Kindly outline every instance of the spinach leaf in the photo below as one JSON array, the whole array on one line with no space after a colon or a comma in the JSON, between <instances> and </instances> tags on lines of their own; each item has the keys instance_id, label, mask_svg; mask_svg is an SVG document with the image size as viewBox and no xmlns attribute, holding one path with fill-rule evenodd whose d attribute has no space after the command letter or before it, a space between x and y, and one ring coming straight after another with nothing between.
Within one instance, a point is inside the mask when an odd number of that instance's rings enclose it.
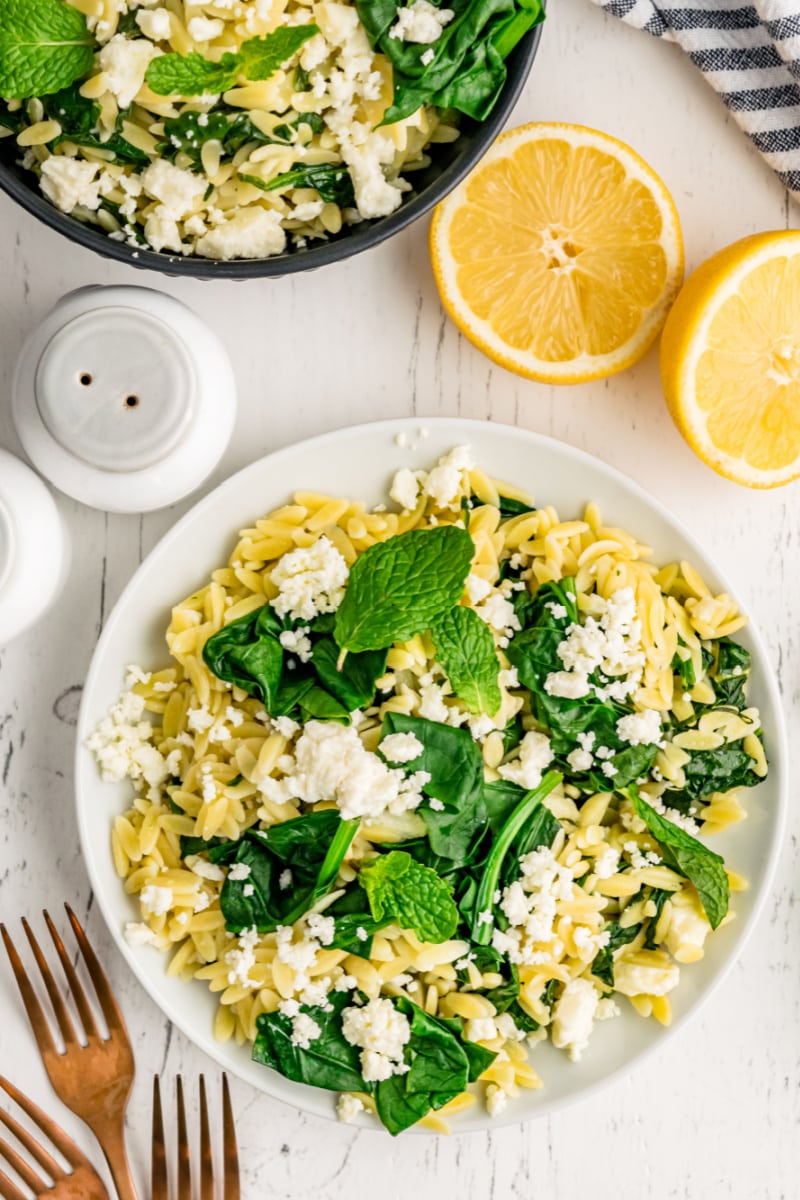
<instances>
[{"instance_id":1,"label":"spinach leaf","mask_svg":"<svg viewBox=\"0 0 800 1200\"><path fill-rule=\"evenodd\" d=\"M336 881L339 869L358 827L358 820L342 821L337 810L324 810L289 820L266 831L250 830L236 844L235 863L250 867L246 879L233 879L229 873L222 887L220 906L229 930L236 932L255 926L261 932L272 932L277 926L295 923L321 896L328 892ZM281 877L286 870L292 873L289 887L281 887Z\"/></svg>"},{"instance_id":2,"label":"spinach leaf","mask_svg":"<svg viewBox=\"0 0 800 1200\"><path fill-rule=\"evenodd\" d=\"M316 190L323 200L337 204L341 207L353 207L355 203L353 180L348 169L340 165L324 163L312 164L297 162L288 171L278 175L266 183L256 177L241 175L242 178L268 192L284 188L308 188Z\"/></svg>"},{"instance_id":3,"label":"spinach leaf","mask_svg":"<svg viewBox=\"0 0 800 1200\"><path fill-rule=\"evenodd\" d=\"M575 583L574 578L568 577L557 583L544 584L534 596L526 592L516 592L514 598L515 610L524 628L512 638L506 652L513 665L517 667L520 682L530 690L542 689L548 674L561 670L563 666L557 652L569 626L579 621ZM559 613L564 610L563 615L554 615L553 608Z\"/></svg>"},{"instance_id":4,"label":"spinach leaf","mask_svg":"<svg viewBox=\"0 0 800 1200\"><path fill-rule=\"evenodd\" d=\"M203 661L216 676L241 688L249 694L256 694L263 700L268 712L273 712L281 681L283 661L283 650L278 639L282 627L271 606L267 603L254 612L227 624L207 640L203 649Z\"/></svg>"},{"instance_id":5,"label":"spinach leaf","mask_svg":"<svg viewBox=\"0 0 800 1200\"><path fill-rule=\"evenodd\" d=\"M683 768L685 779L684 792L693 798L699 799L714 792L724 792L738 786L755 787L761 780L754 770L752 760L739 742L731 742L710 750L689 751L690 758ZM665 797L665 803L669 804L669 793Z\"/></svg>"},{"instance_id":6,"label":"spinach leaf","mask_svg":"<svg viewBox=\"0 0 800 1200\"><path fill-rule=\"evenodd\" d=\"M490 942L494 923L486 918L486 914L492 911L495 893L500 885L501 874L505 859L520 834L544 799L563 778L558 772L550 771L544 777L536 789L526 793L507 819L495 840L485 864L477 893L472 924L472 942L483 946Z\"/></svg>"},{"instance_id":7,"label":"spinach leaf","mask_svg":"<svg viewBox=\"0 0 800 1200\"><path fill-rule=\"evenodd\" d=\"M716 697L718 703L740 709L746 706L745 690L750 670L751 655L746 648L725 637L718 642L716 663L710 674Z\"/></svg>"},{"instance_id":8,"label":"spinach leaf","mask_svg":"<svg viewBox=\"0 0 800 1200\"><path fill-rule=\"evenodd\" d=\"M369 547L353 564L344 598L336 614L335 637L339 646L350 651L382 649L426 630L440 613L454 606L460 599L474 552L473 542L466 531L455 526L441 526L428 530L413 530Z\"/></svg>"},{"instance_id":9,"label":"spinach leaf","mask_svg":"<svg viewBox=\"0 0 800 1200\"><path fill-rule=\"evenodd\" d=\"M694 884L712 928L717 928L727 912L729 899L729 884L722 857L709 849L694 837L662 816L639 795L636 787L630 787L628 793L636 813L645 823L661 849L665 862L687 878Z\"/></svg>"},{"instance_id":10,"label":"spinach leaf","mask_svg":"<svg viewBox=\"0 0 800 1200\"><path fill-rule=\"evenodd\" d=\"M389 1132L396 1135L417 1122L429 1112L440 1108L458 1095L491 1064L496 1055L479 1047L468 1046L460 1037L460 1022L432 1017L417 1006L403 999L395 1000L396 1008L410 1020L411 1037L405 1049L404 1059L410 1070L377 1084L375 1088L375 1100L378 1114Z\"/></svg>"},{"instance_id":11,"label":"spinach leaf","mask_svg":"<svg viewBox=\"0 0 800 1200\"><path fill-rule=\"evenodd\" d=\"M213 863L224 862L235 857L239 843L235 840L215 836L207 840L201 837L187 836L180 837L180 851L182 859L192 855L204 855Z\"/></svg>"},{"instance_id":12,"label":"spinach leaf","mask_svg":"<svg viewBox=\"0 0 800 1200\"><path fill-rule=\"evenodd\" d=\"M223 146L221 161L230 161L242 146L252 141L258 144L266 144L278 141L265 135L253 124L247 113L215 110L205 113L188 110L173 118L169 118L164 121L165 140L156 147L157 154L173 161L179 152L187 154L195 168L201 168L201 149L208 140L220 141Z\"/></svg>"},{"instance_id":13,"label":"spinach leaf","mask_svg":"<svg viewBox=\"0 0 800 1200\"><path fill-rule=\"evenodd\" d=\"M437 659L444 669L456 694L461 698L470 712L493 715L498 711L502 699L498 679L500 666L492 635L487 625L472 608L457 606L436 616L431 626L431 633L437 652Z\"/></svg>"},{"instance_id":14,"label":"spinach leaf","mask_svg":"<svg viewBox=\"0 0 800 1200\"><path fill-rule=\"evenodd\" d=\"M544 9L537 0L456 0L449 5L456 16L444 28L432 47L391 37L390 32L401 6L394 0L357 0L358 13L371 41L391 62L394 81L393 103L384 115L383 124L390 124L409 116L422 105L434 105L441 108L454 108L478 120L484 120L492 110L506 79L505 59L526 31L543 19ZM434 59L429 65L423 58L429 48L434 49Z\"/></svg>"},{"instance_id":15,"label":"spinach leaf","mask_svg":"<svg viewBox=\"0 0 800 1200\"><path fill-rule=\"evenodd\" d=\"M655 914L648 919L648 925L644 943L645 949L655 949L657 944L655 938L656 927L661 916L664 905L672 893L663 889L653 889L648 899L654 903L656 908Z\"/></svg>"},{"instance_id":16,"label":"spinach leaf","mask_svg":"<svg viewBox=\"0 0 800 1200\"><path fill-rule=\"evenodd\" d=\"M348 655L339 669L339 650L328 634L312 638L311 662L304 663L283 649L279 640L284 627L269 604L253 612L231 622L208 639L203 650L204 662L215 675L261 697L270 716L299 715L305 720L313 719L349 722L351 711L372 702L375 695L375 682L385 671L386 651L372 651Z\"/></svg>"},{"instance_id":17,"label":"spinach leaf","mask_svg":"<svg viewBox=\"0 0 800 1200\"><path fill-rule=\"evenodd\" d=\"M312 652L312 662L320 681L325 689L344 705L347 713L371 704L374 700L376 689L376 680L386 673L387 650L376 650L347 654L340 669L338 664L339 650L331 637L323 637L313 643Z\"/></svg>"},{"instance_id":18,"label":"spinach leaf","mask_svg":"<svg viewBox=\"0 0 800 1200\"><path fill-rule=\"evenodd\" d=\"M62 132L52 143L53 148L66 140L83 147L99 149L113 153L116 161L144 165L149 163L149 156L126 140L120 133L124 112L118 115L114 132L105 131L100 128L100 106L97 102L84 98L79 91L81 85L76 83L42 99L46 115L60 124Z\"/></svg>"},{"instance_id":19,"label":"spinach leaf","mask_svg":"<svg viewBox=\"0 0 800 1200\"><path fill-rule=\"evenodd\" d=\"M482 793L483 763L481 752L468 731L447 726L442 723L396 713L386 713L383 725L383 736L398 732L412 732L423 745L423 753L407 766L411 771L423 770L432 777L423 787L424 792L445 806L439 809L427 807L418 810L427 826L430 845L435 853L458 864L468 861L474 839L486 826L486 811Z\"/></svg>"},{"instance_id":20,"label":"spinach leaf","mask_svg":"<svg viewBox=\"0 0 800 1200\"><path fill-rule=\"evenodd\" d=\"M520 500L500 495L499 510L502 516L508 518L536 511L535 506Z\"/></svg>"},{"instance_id":21,"label":"spinach leaf","mask_svg":"<svg viewBox=\"0 0 800 1200\"><path fill-rule=\"evenodd\" d=\"M412 930L423 942L442 943L454 935L458 922L458 911L454 902L451 887L430 868L420 864L404 851L392 851L366 863L359 872L359 882L366 892L373 918L379 922L392 921L404 929Z\"/></svg>"},{"instance_id":22,"label":"spinach leaf","mask_svg":"<svg viewBox=\"0 0 800 1200\"><path fill-rule=\"evenodd\" d=\"M291 1018L279 1013L261 1014L256 1021L258 1032L252 1051L253 1060L276 1070L287 1079L332 1091L369 1091L361 1075L360 1050L347 1042L342 1033L342 1010L351 1002L348 994L332 992L329 997L330 1012L318 1007L305 1007L301 1011L312 1017L320 1027L320 1036L312 1041L308 1049L301 1049L292 1042L293 1025Z\"/></svg>"},{"instance_id":23,"label":"spinach leaf","mask_svg":"<svg viewBox=\"0 0 800 1200\"><path fill-rule=\"evenodd\" d=\"M641 924L635 924L624 928L615 922L608 926L609 938L607 945L598 952L592 963L591 969L593 974L610 988L614 988L614 953L623 946L633 941L641 928Z\"/></svg>"}]
</instances>

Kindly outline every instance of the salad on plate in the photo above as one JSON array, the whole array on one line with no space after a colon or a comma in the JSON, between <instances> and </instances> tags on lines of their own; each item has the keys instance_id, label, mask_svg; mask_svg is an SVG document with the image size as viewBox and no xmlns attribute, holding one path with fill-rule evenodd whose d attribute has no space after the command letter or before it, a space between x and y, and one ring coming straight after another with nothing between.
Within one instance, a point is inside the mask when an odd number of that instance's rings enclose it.
<instances>
[{"instance_id":1,"label":"salad on plate","mask_svg":"<svg viewBox=\"0 0 800 1200\"><path fill-rule=\"evenodd\" d=\"M759 784L768 771L758 711L748 700L749 653L734 637L746 622L729 595L714 595L688 561L659 566L631 532L606 524L594 503L575 519L482 472L466 447L455 447L428 470L400 469L390 485L391 508L305 491L243 531L227 563L173 610L166 636L171 660L154 670L131 666L126 691L88 739L105 779L133 781L134 803L113 822L112 847L116 869L141 912L126 928L128 941L170 954L168 972L205 983L219 998L215 1034L252 1045L253 1059L288 1078L335 1093L342 1120L370 1112L394 1135L419 1122L443 1130L447 1118L478 1102L498 1116L522 1089L542 1087L535 1047L546 1040L576 1064L624 1006L667 1025L671 995L717 931L733 918L732 896L745 882L710 846L706 837L744 817L738 790Z\"/></svg>"}]
</instances>

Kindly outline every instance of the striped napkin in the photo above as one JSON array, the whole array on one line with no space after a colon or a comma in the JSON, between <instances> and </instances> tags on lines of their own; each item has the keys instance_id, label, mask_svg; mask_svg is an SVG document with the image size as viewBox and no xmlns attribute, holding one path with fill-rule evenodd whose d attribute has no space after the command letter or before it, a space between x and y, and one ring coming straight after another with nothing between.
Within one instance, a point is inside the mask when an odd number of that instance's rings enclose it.
<instances>
[{"instance_id":1,"label":"striped napkin","mask_svg":"<svg viewBox=\"0 0 800 1200\"><path fill-rule=\"evenodd\" d=\"M756 0L741 5L732 0L593 0L603 9L636 27L679 44L714 87L739 124L794 198L800 200L800 0Z\"/></svg>"}]
</instances>

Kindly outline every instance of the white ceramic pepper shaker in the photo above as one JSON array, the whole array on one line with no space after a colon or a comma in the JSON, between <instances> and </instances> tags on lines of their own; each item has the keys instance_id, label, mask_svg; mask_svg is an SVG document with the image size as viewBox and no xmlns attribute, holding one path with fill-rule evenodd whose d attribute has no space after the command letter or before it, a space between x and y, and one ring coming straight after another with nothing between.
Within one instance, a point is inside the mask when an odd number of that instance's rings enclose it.
<instances>
[{"instance_id":1,"label":"white ceramic pepper shaker","mask_svg":"<svg viewBox=\"0 0 800 1200\"><path fill-rule=\"evenodd\" d=\"M219 462L232 432L236 409L235 381L230 360L220 339L186 305L156 290L135 286L88 287L66 295L27 340L18 360L14 382L13 415L20 439L34 466L57 488L89 506L112 512L146 512L172 504L197 488Z\"/></svg>"},{"instance_id":2,"label":"white ceramic pepper shaker","mask_svg":"<svg viewBox=\"0 0 800 1200\"><path fill-rule=\"evenodd\" d=\"M59 595L66 578L69 558L69 543L66 531L54 500L46 486L28 466L4 449L0 449L0 646L4 645L40 618Z\"/></svg>"}]
</instances>

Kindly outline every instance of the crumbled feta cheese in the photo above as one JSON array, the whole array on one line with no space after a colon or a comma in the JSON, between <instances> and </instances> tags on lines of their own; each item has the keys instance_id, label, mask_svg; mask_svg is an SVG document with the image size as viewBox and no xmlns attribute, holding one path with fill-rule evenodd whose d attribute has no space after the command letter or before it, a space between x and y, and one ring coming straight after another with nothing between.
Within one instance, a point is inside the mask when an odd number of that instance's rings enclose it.
<instances>
[{"instance_id":1,"label":"crumbled feta cheese","mask_svg":"<svg viewBox=\"0 0 800 1200\"><path fill-rule=\"evenodd\" d=\"M383 738L379 747L384 758L393 763L407 763L417 758L423 753L424 745L413 733L394 733Z\"/></svg>"},{"instance_id":2,"label":"crumbled feta cheese","mask_svg":"<svg viewBox=\"0 0 800 1200\"><path fill-rule=\"evenodd\" d=\"M58 154L49 156L41 165L41 188L46 197L62 212L71 213L78 205L94 212L100 205L100 182L98 178L99 164Z\"/></svg>"},{"instance_id":3,"label":"crumbled feta cheese","mask_svg":"<svg viewBox=\"0 0 800 1200\"><path fill-rule=\"evenodd\" d=\"M581 698L593 692L599 699L623 702L636 690L640 683L645 662L641 641L642 631L637 615L635 596L631 587L617 590L608 600L598 595L591 597L599 616L587 616L583 624L572 623L556 650L565 670L549 674L545 681L545 690L551 695L567 698ZM609 681L602 685L590 684L589 678L597 670Z\"/></svg>"},{"instance_id":4,"label":"crumbled feta cheese","mask_svg":"<svg viewBox=\"0 0 800 1200\"><path fill-rule=\"evenodd\" d=\"M440 458L436 467L430 472L424 485L426 494L431 497L438 508L443 509L458 508L460 495L462 491L463 474L474 466L469 447L461 446L455 448ZM417 4L426 2L426 0L416 0ZM401 13L410 10L400 10Z\"/></svg>"},{"instance_id":5,"label":"crumbled feta cheese","mask_svg":"<svg viewBox=\"0 0 800 1200\"><path fill-rule=\"evenodd\" d=\"M198 708L189 708L187 712L186 722L189 729L195 732L201 733L206 731L211 728L214 723L214 718L205 705Z\"/></svg>"},{"instance_id":6,"label":"crumbled feta cheese","mask_svg":"<svg viewBox=\"0 0 800 1200\"><path fill-rule=\"evenodd\" d=\"M444 803L438 797L429 797L428 804L429 808L434 811L444 811L445 807Z\"/></svg>"},{"instance_id":7,"label":"crumbled feta cheese","mask_svg":"<svg viewBox=\"0 0 800 1200\"><path fill-rule=\"evenodd\" d=\"M292 886L293 878L291 870L287 868L280 873L278 882L280 890L286 890Z\"/></svg>"},{"instance_id":8,"label":"crumbled feta cheese","mask_svg":"<svg viewBox=\"0 0 800 1200\"><path fill-rule=\"evenodd\" d=\"M415 473L407 468L402 468L396 472L389 493L390 498L401 507L404 511L409 512L415 509L420 489L420 481Z\"/></svg>"},{"instance_id":9,"label":"crumbled feta cheese","mask_svg":"<svg viewBox=\"0 0 800 1200\"><path fill-rule=\"evenodd\" d=\"M344 1093L339 1096L336 1106L337 1119L343 1123L349 1123L353 1121L358 1114L364 1111L364 1105L362 1100L358 1096L348 1093Z\"/></svg>"},{"instance_id":10,"label":"crumbled feta cheese","mask_svg":"<svg viewBox=\"0 0 800 1200\"><path fill-rule=\"evenodd\" d=\"M591 982L585 979L577 978L568 983L553 1008L551 1030L551 1039L556 1048L568 1050L571 1060L579 1061L588 1043L593 1027L600 996Z\"/></svg>"},{"instance_id":11,"label":"crumbled feta cheese","mask_svg":"<svg viewBox=\"0 0 800 1200\"><path fill-rule=\"evenodd\" d=\"M228 982L231 986L238 985L248 988L256 988L261 986L250 978L250 971L256 963L255 948L259 940L258 929L254 926L242 931L237 940L237 945L227 952L224 958L225 963L231 968L228 974Z\"/></svg>"},{"instance_id":12,"label":"crumbled feta cheese","mask_svg":"<svg viewBox=\"0 0 800 1200\"><path fill-rule=\"evenodd\" d=\"M702 957L706 938L712 932L710 924L702 907L691 892L682 891L673 895L670 902L671 912L665 942L666 947L678 962L692 962Z\"/></svg>"},{"instance_id":13,"label":"crumbled feta cheese","mask_svg":"<svg viewBox=\"0 0 800 1200\"><path fill-rule=\"evenodd\" d=\"M146 783L148 798L157 802L161 796L161 786L169 776L169 767L165 758L152 744L153 728L149 722L142 719L145 708L144 698L129 690L123 693L86 741L86 745L95 755L104 781L117 782L127 777L133 781L138 791L142 791Z\"/></svg>"},{"instance_id":14,"label":"crumbled feta cheese","mask_svg":"<svg viewBox=\"0 0 800 1200\"><path fill-rule=\"evenodd\" d=\"M240 210L198 239L195 248L198 255L220 261L241 258L253 259L264 258L282 253L286 246L286 234L282 226L282 215L276 210L267 210L255 204Z\"/></svg>"},{"instance_id":15,"label":"crumbled feta cheese","mask_svg":"<svg viewBox=\"0 0 800 1200\"><path fill-rule=\"evenodd\" d=\"M139 894L142 912L156 916L165 915L174 905L174 895L171 888L148 883Z\"/></svg>"},{"instance_id":16,"label":"crumbled feta cheese","mask_svg":"<svg viewBox=\"0 0 800 1200\"><path fill-rule=\"evenodd\" d=\"M517 688L520 686L517 667L510 667L500 671L498 675L498 681L501 686L508 689Z\"/></svg>"},{"instance_id":17,"label":"crumbled feta cheese","mask_svg":"<svg viewBox=\"0 0 800 1200\"><path fill-rule=\"evenodd\" d=\"M657 710L651 709L640 711L629 714L619 719L616 724L616 731L619 738L630 745L661 744L661 737L662 731L660 714Z\"/></svg>"},{"instance_id":18,"label":"crumbled feta cheese","mask_svg":"<svg viewBox=\"0 0 800 1200\"><path fill-rule=\"evenodd\" d=\"M149 683L152 677L152 673L146 672L139 666L135 664L129 664L126 670L125 687L132 688L137 682L145 685Z\"/></svg>"},{"instance_id":19,"label":"crumbled feta cheese","mask_svg":"<svg viewBox=\"0 0 800 1200\"><path fill-rule=\"evenodd\" d=\"M187 24L187 29L191 38L198 42L204 42L211 41L220 36L226 26L222 19L197 16L190 19Z\"/></svg>"},{"instance_id":20,"label":"crumbled feta cheese","mask_svg":"<svg viewBox=\"0 0 800 1200\"><path fill-rule=\"evenodd\" d=\"M255 893L255 886L251 883L245 883L243 886L242 893L245 898L251 898Z\"/></svg>"},{"instance_id":21,"label":"crumbled feta cheese","mask_svg":"<svg viewBox=\"0 0 800 1200\"><path fill-rule=\"evenodd\" d=\"M520 622L512 603L498 591L490 593L480 604L475 607L475 611L481 618L498 636L498 640L501 647L506 647L513 634L521 628Z\"/></svg>"},{"instance_id":22,"label":"crumbled feta cheese","mask_svg":"<svg viewBox=\"0 0 800 1200\"><path fill-rule=\"evenodd\" d=\"M430 777L420 771L407 778L401 768L389 768L378 755L366 750L354 725L344 726L331 722L311 720L306 724L294 748L294 758L287 756L285 776L280 780L264 780L260 786L269 799L299 799L308 804L315 804L324 800L336 802L344 818L377 817L385 812L400 813L416 808L421 800L421 788Z\"/></svg>"},{"instance_id":23,"label":"crumbled feta cheese","mask_svg":"<svg viewBox=\"0 0 800 1200\"><path fill-rule=\"evenodd\" d=\"M471 605L477 605L492 593L492 585L486 580L480 576L473 574L468 574L466 581L465 586Z\"/></svg>"},{"instance_id":24,"label":"crumbled feta cheese","mask_svg":"<svg viewBox=\"0 0 800 1200\"><path fill-rule=\"evenodd\" d=\"M575 771L587 771L592 768L594 761L592 751L597 737L593 731L588 732L578 733L577 738L579 744L577 748L568 754L566 761Z\"/></svg>"},{"instance_id":25,"label":"crumbled feta cheese","mask_svg":"<svg viewBox=\"0 0 800 1200\"><path fill-rule=\"evenodd\" d=\"M541 781L543 773L554 757L549 738L545 734L534 731L528 731L519 746L519 757L514 760L499 767L498 772L502 778L518 784L527 790L531 790L537 787Z\"/></svg>"},{"instance_id":26,"label":"crumbled feta cheese","mask_svg":"<svg viewBox=\"0 0 800 1200\"><path fill-rule=\"evenodd\" d=\"M609 878L617 872L619 864L619 851L609 845L603 851L594 861L594 872L599 879L604 879Z\"/></svg>"},{"instance_id":27,"label":"crumbled feta cheese","mask_svg":"<svg viewBox=\"0 0 800 1200\"><path fill-rule=\"evenodd\" d=\"M487 1112L491 1118L499 1117L505 1110L508 1102L507 1094L497 1085L492 1083L487 1086L485 1100Z\"/></svg>"},{"instance_id":28,"label":"crumbled feta cheese","mask_svg":"<svg viewBox=\"0 0 800 1200\"><path fill-rule=\"evenodd\" d=\"M431 65L435 57L435 52L431 47L420 56L420 61L423 66Z\"/></svg>"},{"instance_id":29,"label":"crumbled feta cheese","mask_svg":"<svg viewBox=\"0 0 800 1200\"><path fill-rule=\"evenodd\" d=\"M496 729L495 721L485 713L470 715L467 722L472 737L477 741L481 741L490 733Z\"/></svg>"},{"instance_id":30,"label":"crumbled feta cheese","mask_svg":"<svg viewBox=\"0 0 800 1200\"><path fill-rule=\"evenodd\" d=\"M298 620L312 620L316 615L335 611L342 601L349 571L344 558L329 539L323 535L310 547L302 547L283 555L271 572L271 580L279 589L278 595L269 602L280 615L288 615Z\"/></svg>"},{"instance_id":31,"label":"crumbled feta cheese","mask_svg":"<svg viewBox=\"0 0 800 1200\"><path fill-rule=\"evenodd\" d=\"M301 725L297 722L286 716L282 716L274 719L273 723L276 730L280 735L288 739L292 738L301 729Z\"/></svg>"},{"instance_id":32,"label":"crumbled feta cheese","mask_svg":"<svg viewBox=\"0 0 800 1200\"><path fill-rule=\"evenodd\" d=\"M196 855L189 855L184 859L185 863L194 874L203 879L213 882L222 882L225 878L225 873L219 865L206 860Z\"/></svg>"},{"instance_id":33,"label":"crumbled feta cheese","mask_svg":"<svg viewBox=\"0 0 800 1200\"><path fill-rule=\"evenodd\" d=\"M366 1082L378 1082L397 1074L405 1073L409 1068L403 1062L404 1048L410 1039L411 1031L408 1019L396 1009L389 998L376 998L361 1007L344 1008L342 1015L342 1033L347 1043L361 1048L362 1074Z\"/></svg>"},{"instance_id":34,"label":"crumbled feta cheese","mask_svg":"<svg viewBox=\"0 0 800 1200\"><path fill-rule=\"evenodd\" d=\"M252 869L248 864L236 862L230 867L227 878L232 881L242 881L246 880L250 877Z\"/></svg>"},{"instance_id":35,"label":"crumbled feta cheese","mask_svg":"<svg viewBox=\"0 0 800 1200\"><path fill-rule=\"evenodd\" d=\"M292 1026L291 1043L300 1049L306 1050L310 1048L311 1043L321 1035L321 1029L317 1022L309 1015L304 1013L300 1013L292 1019Z\"/></svg>"},{"instance_id":36,"label":"crumbled feta cheese","mask_svg":"<svg viewBox=\"0 0 800 1200\"><path fill-rule=\"evenodd\" d=\"M418 708L418 715L432 721L447 723L449 715L449 710L443 699L444 695L443 688L433 682L420 686L420 702Z\"/></svg>"},{"instance_id":37,"label":"crumbled feta cheese","mask_svg":"<svg viewBox=\"0 0 800 1200\"><path fill-rule=\"evenodd\" d=\"M503 890L500 906L509 923L506 931L495 930L492 940L493 947L517 965L549 962L558 944L553 941L558 900L569 900L572 895L573 879L571 871L559 864L549 847L541 847L520 858L521 877Z\"/></svg>"},{"instance_id":38,"label":"crumbled feta cheese","mask_svg":"<svg viewBox=\"0 0 800 1200\"><path fill-rule=\"evenodd\" d=\"M454 17L454 12L449 9L437 7L427 0L414 0L408 7L398 9L396 22L389 31L389 36L394 39L417 44L431 44L439 38L443 29Z\"/></svg>"},{"instance_id":39,"label":"crumbled feta cheese","mask_svg":"<svg viewBox=\"0 0 800 1200\"><path fill-rule=\"evenodd\" d=\"M124 932L125 940L132 946L140 946L153 943L155 935L153 931L147 924L140 922L126 922Z\"/></svg>"},{"instance_id":40,"label":"crumbled feta cheese","mask_svg":"<svg viewBox=\"0 0 800 1200\"><path fill-rule=\"evenodd\" d=\"M615 990L627 996L647 995L652 996L663 996L675 988L679 982L680 972L677 964L663 962L659 959L652 962L636 962L622 956L615 960L614 975ZM639 952L640 959L647 952Z\"/></svg>"},{"instance_id":41,"label":"crumbled feta cheese","mask_svg":"<svg viewBox=\"0 0 800 1200\"><path fill-rule=\"evenodd\" d=\"M306 924L309 934L313 937L317 939L322 946L328 946L333 942L335 934L335 920L332 916L327 916L317 913L311 913L306 919Z\"/></svg>"},{"instance_id":42,"label":"crumbled feta cheese","mask_svg":"<svg viewBox=\"0 0 800 1200\"><path fill-rule=\"evenodd\" d=\"M146 38L156 42L168 39L171 32L170 14L166 8L161 7L153 9L138 10L135 17L137 25Z\"/></svg>"},{"instance_id":43,"label":"crumbled feta cheese","mask_svg":"<svg viewBox=\"0 0 800 1200\"><path fill-rule=\"evenodd\" d=\"M289 652L295 654L301 662L309 662L312 656L312 646L307 627L294 630L283 631L279 636L280 645Z\"/></svg>"},{"instance_id":44,"label":"crumbled feta cheese","mask_svg":"<svg viewBox=\"0 0 800 1200\"><path fill-rule=\"evenodd\" d=\"M129 108L144 83L146 71L152 60L161 54L160 50L145 38L130 39L121 34L116 34L101 49L98 56L98 61L108 89L115 97L121 109Z\"/></svg>"},{"instance_id":45,"label":"crumbled feta cheese","mask_svg":"<svg viewBox=\"0 0 800 1200\"><path fill-rule=\"evenodd\" d=\"M489 1017L485 1018L472 1018L467 1020L464 1024L464 1036L466 1040L471 1042L490 1041L494 1040L497 1036L497 1029L493 1018Z\"/></svg>"}]
</instances>

